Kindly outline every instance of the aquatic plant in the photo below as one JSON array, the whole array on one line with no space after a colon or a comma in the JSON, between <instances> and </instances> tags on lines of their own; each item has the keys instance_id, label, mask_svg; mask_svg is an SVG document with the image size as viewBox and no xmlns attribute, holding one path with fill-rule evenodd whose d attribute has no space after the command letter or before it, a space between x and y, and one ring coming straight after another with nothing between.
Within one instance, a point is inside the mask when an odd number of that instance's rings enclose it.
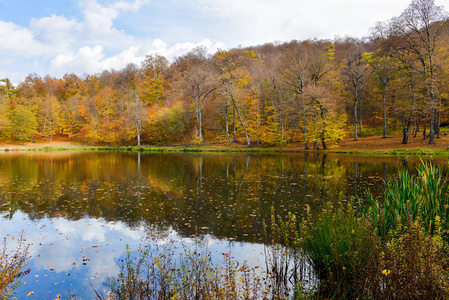
<instances>
[{"instance_id":1,"label":"aquatic plant","mask_svg":"<svg viewBox=\"0 0 449 300\"><path fill-rule=\"evenodd\" d=\"M367 221L357 215L351 203L340 202L335 206L329 202L319 215L313 218L307 218L301 224L299 244L303 250L308 262L313 268L319 280L319 292L325 296L336 298L346 298L366 294L364 281L373 276L371 272L378 269L381 246L375 232Z\"/></svg>"},{"instance_id":2,"label":"aquatic plant","mask_svg":"<svg viewBox=\"0 0 449 300\"><path fill-rule=\"evenodd\" d=\"M117 277L109 277L105 285L111 290L105 294L95 291L97 299L234 299L238 298L247 299L253 299L257 296L264 298L270 295L267 291L262 288L263 280L259 273L260 267L249 267L245 262L239 266L230 253L222 253L222 265L217 265L212 262L211 254L204 245L197 242L193 248L172 241L161 246L148 246L139 252L137 256L132 255L127 245L125 257L121 260L119 273Z\"/></svg>"},{"instance_id":3,"label":"aquatic plant","mask_svg":"<svg viewBox=\"0 0 449 300\"><path fill-rule=\"evenodd\" d=\"M368 206L362 207L362 215L366 217L373 225L377 227L378 233L381 237L385 238L391 230L396 229L399 223L404 223L409 219L414 221L419 219L423 227L433 235L435 232L435 220L439 218L443 230L446 235L449 228L449 199L447 191L447 175L443 176L440 166L429 163L423 163L417 169L418 175L413 177L408 170L400 170L398 179L390 179L386 181L386 185L384 196L381 200L375 199L368 189L367 194L367 198Z\"/></svg>"},{"instance_id":4,"label":"aquatic plant","mask_svg":"<svg viewBox=\"0 0 449 300\"><path fill-rule=\"evenodd\" d=\"M6 299L13 295L15 289L21 285L24 281L27 276L30 272L30 269L27 269L28 250L28 246L24 244L24 238L23 233L17 240L18 244L14 251L10 252L7 250L7 246L6 237L4 239L2 252L0 252L0 299Z\"/></svg>"}]
</instances>

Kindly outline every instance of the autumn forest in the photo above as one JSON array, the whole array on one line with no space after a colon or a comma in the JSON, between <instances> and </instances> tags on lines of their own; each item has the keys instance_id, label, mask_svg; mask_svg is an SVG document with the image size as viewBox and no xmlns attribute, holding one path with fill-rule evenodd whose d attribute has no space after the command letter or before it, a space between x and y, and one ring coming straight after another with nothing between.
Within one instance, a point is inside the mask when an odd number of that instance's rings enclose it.
<instances>
[{"instance_id":1,"label":"autumn forest","mask_svg":"<svg viewBox=\"0 0 449 300\"><path fill-rule=\"evenodd\" d=\"M402 132L402 143L407 144L409 137L425 138L432 145L439 136L441 128L449 124L449 47L449 20L444 8L437 6L431 0L415 0L398 17L374 25L368 37L360 39L349 37L337 37L333 40L312 40L265 44L251 47L217 51L211 56L202 48L196 48L172 61L158 54L148 55L141 65L128 64L123 70L106 70L101 73L81 75L67 74L60 78L31 74L15 87L7 78L0 80L0 132L2 140L33 141L37 135L52 141L53 135L61 135L84 144L133 145L149 144L156 145L195 144L215 141L265 147L299 144L306 149L327 149L347 136L357 140L359 136L374 135L386 137L393 132Z\"/></svg>"}]
</instances>

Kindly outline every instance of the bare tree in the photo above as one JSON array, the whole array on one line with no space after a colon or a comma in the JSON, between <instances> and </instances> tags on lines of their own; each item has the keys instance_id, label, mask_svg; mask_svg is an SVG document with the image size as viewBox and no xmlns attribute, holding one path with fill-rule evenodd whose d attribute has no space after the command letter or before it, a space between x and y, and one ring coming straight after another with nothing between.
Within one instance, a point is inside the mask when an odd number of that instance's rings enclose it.
<instances>
[{"instance_id":1,"label":"bare tree","mask_svg":"<svg viewBox=\"0 0 449 300\"><path fill-rule=\"evenodd\" d=\"M207 60L205 49L197 47L191 55L195 55L195 60L193 60L194 66L184 74L185 87L189 98L192 99L195 106L195 111L198 128L198 137L201 142L203 138L202 132L203 130L203 112L206 101L213 91L215 91L217 86L216 76L214 75L213 70Z\"/></svg>"},{"instance_id":2,"label":"bare tree","mask_svg":"<svg viewBox=\"0 0 449 300\"><path fill-rule=\"evenodd\" d=\"M388 41L391 35L391 31L388 24L379 21L372 30L372 41L376 47L376 51L365 54L365 60L372 69L376 77L381 82L380 86L382 93L382 104L383 126L383 134L382 138L387 138L387 109L386 100L388 92L390 80L398 70L397 62L392 58L392 51L393 49Z\"/></svg>"},{"instance_id":3,"label":"bare tree","mask_svg":"<svg viewBox=\"0 0 449 300\"><path fill-rule=\"evenodd\" d=\"M357 141L358 139L358 130L357 126L358 112L358 107L360 99L360 94L362 86L363 81L365 80L367 68L363 55L364 50L361 42L356 40L351 39L347 41L349 47L346 52L343 60L341 72L343 76L350 84L352 88L354 103L354 140Z\"/></svg>"},{"instance_id":4,"label":"bare tree","mask_svg":"<svg viewBox=\"0 0 449 300\"><path fill-rule=\"evenodd\" d=\"M447 18L447 14L441 6L436 6L433 0L413 0L407 9L398 17L392 20L392 28L401 41L401 49L412 54L420 64L420 73L424 79L430 113L430 125L429 144L433 144L435 135L436 100L435 89L435 83L436 67L435 58L436 46L443 29L443 21Z\"/></svg>"},{"instance_id":5,"label":"bare tree","mask_svg":"<svg viewBox=\"0 0 449 300\"><path fill-rule=\"evenodd\" d=\"M308 52L302 47L295 47L286 53L284 57L282 66L284 70L283 75L284 82L287 88L288 89L295 94L295 98L300 99L302 106L303 127L302 129L304 137L304 149L309 149L308 145L307 136L307 113L305 91L305 87L307 83L307 75L309 67L308 63L309 61Z\"/></svg>"},{"instance_id":6,"label":"bare tree","mask_svg":"<svg viewBox=\"0 0 449 300\"><path fill-rule=\"evenodd\" d=\"M140 146L141 144L141 136L142 128L144 124L147 119L147 111L145 106L143 102L140 98L138 94L135 90L129 90L126 96L127 98L127 107L125 113L125 123L132 133L134 131L135 135L137 138L137 145Z\"/></svg>"}]
</instances>

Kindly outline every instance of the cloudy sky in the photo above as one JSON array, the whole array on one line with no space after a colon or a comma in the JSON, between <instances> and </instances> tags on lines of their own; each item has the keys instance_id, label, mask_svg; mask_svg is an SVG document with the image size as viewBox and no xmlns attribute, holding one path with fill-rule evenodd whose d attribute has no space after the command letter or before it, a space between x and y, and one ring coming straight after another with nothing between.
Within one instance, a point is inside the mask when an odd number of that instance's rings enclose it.
<instances>
[{"instance_id":1,"label":"cloudy sky","mask_svg":"<svg viewBox=\"0 0 449 300\"><path fill-rule=\"evenodd\" d=\"M400 14L412 0L225 0L12 0L0 0L0 78L8 77L15 83L22 81L27 74L34 73L59 77L66 73L91 74L107 69L121 69L129 63L140 64L145 55L158 52L170 60L187 52L197 45L205 46L212 53L219 48L223 49L296 39L300 40L312 38L327 39L347 35L358 37L366 36L376 21L384 21ZM448 0L436 0L439 6Z\"/></svg>"}]
</instances>

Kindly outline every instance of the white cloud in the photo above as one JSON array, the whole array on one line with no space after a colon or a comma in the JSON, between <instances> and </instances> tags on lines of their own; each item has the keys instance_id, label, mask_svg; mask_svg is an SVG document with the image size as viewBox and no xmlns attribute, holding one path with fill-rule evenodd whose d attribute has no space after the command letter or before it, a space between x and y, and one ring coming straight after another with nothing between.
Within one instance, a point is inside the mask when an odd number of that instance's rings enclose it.
<instances>
[{"instance_id":1,"label":"white cloud","mask_svg":"<svg viewBox=\"0 0 449 300\"><path fill-rule=\"evenodd\" d=\"M204 46L209 53L214 53L218 49L226 47L223 43L213 43L210 39L205 39L201 41L196 43L192 42L176 43L172 45L168 45L163 41L159 39L155 39L152 43L146 54L152 54L157 53L162 55L168 59L171 60L186 53L199 46Z\"/></svg>"},{"instance_id":2,"label":"white cloud","mask_svg":"<svg viewBox=\"0 0 449 300\"><path fill-rule=\"evenodd\" d=\"M38 55L42 53L45 47L35 41L33 33L29 29L21 27L13 23L0 21L0 50L13 51L13 54L19 54L29 56Z\"/></svg>"},{"instance_id":3,"label":"white cloud","mask_svg":"<svg viewBox=\"0 0 449 300\"><path fill-rule=\"evenodd\" d=\"M197 46L202 46L206 48L209 53L213 53L219 48L224 48L224 45L220 43L214 43L207 39L201 41L197 43L188 42L184 43L177 43L173 45L169 45L161 40L157 39L146 46L139 45L131 46L127 49L117 54L108 57L103 53L104 47L100 45L92 47L86 46L82 47L76 52L71 51L66 53L57 55L51 62L51 71L60 75L67 73L97 73L102 71L111 69L120 70L130 63L138 65L145 59L145 55L153 54L157 53L166 57L167 59L172 60L176 57L180 56L190 51Z\"/></svg>"},{"instance_id":4,"label":"white cloud","mask_svg":"<svg viewBox=\"0 0 449 300\"><path fill-rule=\"evenodd\" d=\"M52 72L60 74L69 73L97 73L105 70L116 69L116 70L124 68L129 63L139 64L144 59L144 55L139 55L140 46L132 46L125 50L115 55L108 57L103 53L104 48L100 44L93 47L85 46L81 48L76 52L71 52L64 54L60 54L51 61L51 68Z\"/></svg>"},{"instance_id":5,"label":"white cloud","mask_svg":"<svg viewBox=\"0 0 449 300\"><path fill-rule=\"evenodd\" d=\"M136 12L144 5L150 2L150 0L135 0L135 1L131 3L123 1L120 1L114 4L113 7L120 10L128 11L132 11Z\"/></svg>"},{"instance_id":6,"label":"white cloud","mask_svg":"<svg viewBox=\"0 0 449 300\"><path fill-rule=\"evenodd\" d=\"M199 45L206 47L210 53L220 48L254 45L277 41L301 40L311 38L333 38L337 35L350 35L360 37L368 35L370 27L374 26L376 21L386 20L401 13L408 5L411 0L384 0L370 1L342 0L303 0L299 1L285 0L190 0L186 1L172 0L151 0L151 4L146 7L150 0L77 0L78 6L67 11L67 15L61 14L31 19L28 26L20 26L16 24L0 21L0 52L6 59L0 65L10 78L14 72L14 81L19 81L26 76L22 72L45 74L60 76L66 73L94 73L110 69L121 69L129 63L140 64L146 54L159 53L170 60L187 52Z\"/></svg>"},{"instance_id":7,"label":"white cloud","mask_svg":"<svg viewBox=\"0 0 449 300\"><path fill-rule=\"evenodd\" d=\"M149 2L149 0L136 0L133 2L119 1L110 6L104 6L100 4L95 0L84 0L80 2L80 6L82 7L85 19L84 25L85 27L85 34L92 35L98 34L102 35L107 34L119 35L124 33L113 27L114 21L122 11L138 11L141 6Z\"/></svg>"},{"instance_id":8,"label":"white cloud","mask_svg":"<svg viewBox=\"0 0 449 300\"><path fill-rule=\"evenodd\" d=\"M79 23L73 19L69 20L63 16L51 15L50 17L46 17L39 19L32 19L30 22L30 29L34 34L35 38L40 42L48 45L57 46L66 45L69 43L74 32L75 31L79 30Z\"/></svg>"},{"instance_id":9,"label":"white cloud","mask_svg":"<svg viewBox=\"0 0 449 300\"><path fill-rule=\"evenodd\" d=\"M282 0L275 1L267 0L248 0L244 1L238 0L201 0L204 8L213 12L220 18L233 26L236 44L242 43L248 45L277 41L288 41L293 39L326 38L332 39L336 35L351 35L359 37L366 36L370 27L374 25L376 21L386 20L401 13L408 5L411 0L399 0L395 1L379 0L374 3L366 1L346 0L339 1L329 0L304 0L300 1Z\"/></svg>"},{"instance_id":10,"label":"white cloud","mask_svg":"<svg viewBox=\"0 0 449 300\"><path fill-rule=\"evenodd\" d=\"M88 46L85 46L79 49L76 53L72 52L64 54L60 54L55 57L51 62L51 68L53 72L58 72L58 73L66 71L69 73L74 72L83 72L83 71L91 73L97 72L99 67L98 64L104 57L103 50L103 46L97 45L92 48Z\"/></svg>"}]
</instances>

